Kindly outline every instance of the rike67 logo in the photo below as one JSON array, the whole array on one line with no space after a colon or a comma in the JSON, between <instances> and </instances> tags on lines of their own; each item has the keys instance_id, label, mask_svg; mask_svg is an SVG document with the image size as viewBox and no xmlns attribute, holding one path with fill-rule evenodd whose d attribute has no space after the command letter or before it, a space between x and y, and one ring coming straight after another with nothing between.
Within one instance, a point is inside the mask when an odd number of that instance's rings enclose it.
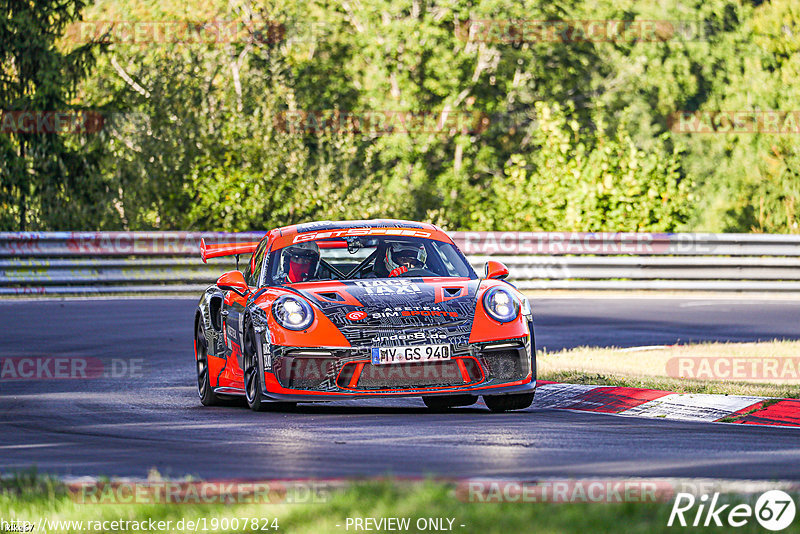
<instances>
[{"instance_id":1,"label":"rike67 logo","mask_svg":"<svg viewBox=\"0 0 800 534\"><path fill-rule=\"evenodd\" d=\"M778 490L770 490L761 495L756 501L754 506L747 504L721 504L719 501L720 493L714 493L709 502L709 496L705 494L697 498L689 493L678 493L670 514L667 526L677 525L699 527L718 526L741 527L747 524L754 518L764 528L771 531L781 531L793 523L796 513L796 506L792 497L784 491Z\"/></svg>"}]
</instances>

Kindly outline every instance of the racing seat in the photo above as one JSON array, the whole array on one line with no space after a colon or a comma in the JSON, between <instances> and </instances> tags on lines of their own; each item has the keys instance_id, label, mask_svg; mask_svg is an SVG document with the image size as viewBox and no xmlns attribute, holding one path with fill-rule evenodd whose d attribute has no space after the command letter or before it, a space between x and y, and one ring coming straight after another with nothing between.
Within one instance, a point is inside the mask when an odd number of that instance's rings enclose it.
<instances>
[{"instance_id":1,"label":"racing seat","mask_svg":"<svg viewBox=\"0 0 800 534\"><path fill-rule=\"evenodd\" d=\"M378 278L389 278L389 273L385 263L387 245L386 243L382 243L377 247L376 252L375 260L373 264L372 273Z\"/></svg>"}]
</instances>

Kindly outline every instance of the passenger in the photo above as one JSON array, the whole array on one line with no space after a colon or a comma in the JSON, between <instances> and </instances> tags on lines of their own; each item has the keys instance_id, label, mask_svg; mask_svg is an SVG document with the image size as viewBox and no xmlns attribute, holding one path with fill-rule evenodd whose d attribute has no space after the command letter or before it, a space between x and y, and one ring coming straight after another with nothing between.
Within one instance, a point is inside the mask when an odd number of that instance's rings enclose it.
<instances>
[{"instance_id":1,"label":"passenger","mask_svg":"<svg viewBox=\"0 0 800 534\"><path fill-rule=\"evenodd\" d=\"M415 245L403 243L393 243L387 247L385 262L389 277L395 277L412 270L425 269L425 264L427 257L427 253L424 245Z\"/></svg>"}]
</instances>

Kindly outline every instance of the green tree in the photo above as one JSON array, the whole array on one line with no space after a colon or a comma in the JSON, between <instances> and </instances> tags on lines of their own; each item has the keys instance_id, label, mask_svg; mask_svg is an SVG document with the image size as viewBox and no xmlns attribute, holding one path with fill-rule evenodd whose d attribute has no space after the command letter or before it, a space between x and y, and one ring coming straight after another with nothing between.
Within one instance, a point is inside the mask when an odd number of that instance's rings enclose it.
<instances>
[{"instance_id":1,"label":"green tree","mask_svg":"<svg viewBox=\"0 0 800 534\"><path fill-rule=\"evenodd\" d=\"M725 79L714 84L701 111L724 111L781 112L778 131L767 131L765 127L754 133L717 133L685 136L690 152L685 164L688 171L701 178L699 201L691 226L714 231L743 232L800 233L800 152L797 111L800 107L800 88L796 82L800 74L800 10L794 1L776 0L756 7L743 21L736 35L731 37L724 66Z\"/></svg>"},{"instance_id":2,"label":"green tree","mask_svg":"<svg viewBox=\"0 0 800 534\"><path fill-rule=\"evenodd\" d=\"M2 29L2 108L56 110L99 103L108 120L101 134L89 136L1 135L0 223L3 228L256 229L313 219L385 216L429 220L454 229L676 230L798 232L800 150L794 134L683 134L670 130L669 117L677 111L800 110L798 9L792 0L753 3L740 0L557 0L313 0L305 3L270 0L215 0L200 5L166 1L99 0L85 10L95 20L240 20L252 32L236 42L181 44L109 44L83 83L76 84L91 63L91 45L71 51L54 47L54 38L80 13L81 3L46 4L41 19L30 3L10 2ZM515 42L502 23L512 21L687 21L676 35L662 28L655 37L610 41L535 39ZM285 114L302 113L329 118L400 112L426 115L426 127L404 133L380 131L334 121L294 132L281 126ZM455 113L483 119L462 129L435 125ZM278 39L258 39L277 23L283 32ZM495 21L487 34L473 21Z\"/></svg>"},{"instance_id":3,"label":"green tree","mask_svg":"<svg viewBox=\"0 0 800 534\"><path fill-rule=\"evenodd\" d=\"M680 154L662 150L656 153L640 150L623 129L610 136L602 127L589 139L580 133L578 123L557 104L550 105L540 102L536 106L539 123L532 131L532 144L537 148L529 153L512 156L506 166L504 177L494 182L491 195L473 215L479 228L505 230L582 231L673 231L686 220L691 197L689 183L680 175Z\"/></svg>"},{"instance_id":4,"label":"green tree","mask_svg":"<svg viewBox=\"0 0 800 534\"><path fill-rule=\"evenodd\" d=\"M99 137L90 133L44 133L37 127L28 132L22 131L15 122L20 116L14 112L35 112L40 119L46 113L75 111L79 109L73 101L79 83L92 67L95 43L87 43L65 53L57 45L57 40L69 23L78 19L85 4L82 0L54 1L4 0L0 9L0 107L3 113L4 129L0 134L0 228L11 230L63 229L93 227L116 226L110 184L95 168L102 146Z\"/></svg>"}]
</instances>

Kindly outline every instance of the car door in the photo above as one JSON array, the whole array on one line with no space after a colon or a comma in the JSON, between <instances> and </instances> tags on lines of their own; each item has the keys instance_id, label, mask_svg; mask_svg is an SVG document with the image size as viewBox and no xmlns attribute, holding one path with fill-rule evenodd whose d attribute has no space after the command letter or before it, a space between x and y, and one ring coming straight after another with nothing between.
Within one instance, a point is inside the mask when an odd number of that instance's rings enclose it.
<instances>
[{"instance_id":1,"label":"car door","mask_svg":"<svg viewBox=\"0 0 800 534\"><path fill-rule=\"evenodd\" d=\"M233 291L226 291L223 303L223 338L225 342L226 364L220 376L220 386L225 382L238 384L242 382L242 368L241 363L243 347L243 322L246 308L250 295L240 295ZM246 281L251 290L251 294L257 287L260 270L267 246L267 239L263 239L249 260L243 272Z\"/></svg>"}]
</instances>

